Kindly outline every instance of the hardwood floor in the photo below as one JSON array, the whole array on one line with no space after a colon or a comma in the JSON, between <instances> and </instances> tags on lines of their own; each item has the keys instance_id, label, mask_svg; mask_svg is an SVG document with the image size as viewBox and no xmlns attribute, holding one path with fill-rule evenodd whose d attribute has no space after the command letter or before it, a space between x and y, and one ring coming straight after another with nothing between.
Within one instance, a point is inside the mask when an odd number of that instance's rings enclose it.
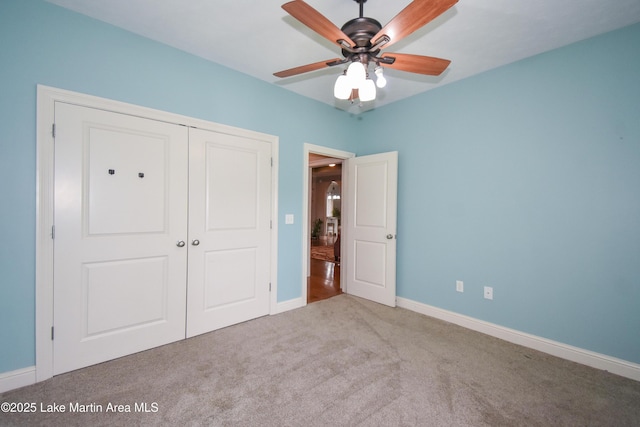
<instances>
[{"instance_id":1,"label":"hardwood floor","mask_svg":"<svg viewBox=\"0 0 640 427\"><path fill-rule=\"evenodd\" d=\"M340 286L340 264L314 259L310 260L310 276L307 280L307 303L310 303L333 297L342 293Z\"/></svg>"}]
</instances>

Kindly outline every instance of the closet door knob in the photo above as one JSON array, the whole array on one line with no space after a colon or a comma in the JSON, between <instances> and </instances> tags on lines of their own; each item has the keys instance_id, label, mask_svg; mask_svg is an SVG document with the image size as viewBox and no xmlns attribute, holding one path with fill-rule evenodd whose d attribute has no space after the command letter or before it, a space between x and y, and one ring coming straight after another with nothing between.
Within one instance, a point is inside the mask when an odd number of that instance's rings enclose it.
<instances>
[{"instance_id":1,"label":"closet door knob","mask_svg":"<svg viewBox=\"0 0 640 427\"><path fill-rule=\"evenodd\" d=\"M196 239L192 241L192 245L194 246L198 246L200 243L200 241Z\"/></svg>"},{"instance_id":2,"label":"closet door knob","mask_svg":"<svg viewBox=\"0 0 640 427\"><path fill-rule=\"evenodd\" d=\"M185 242L181 240L179 241L175 244L179 247L183 247L185 246Z\"/></svg>"},{"instance_id":3,"label":"closet door knob","mask_svg":"<svg viewBox=\"0 0 640 427\"><path fill-rule=\"evenodd\" d=\"M393 235L391 234L389 234L385 237L390 240L391 239L393 239Z\"/></svg>"}]
</instances>

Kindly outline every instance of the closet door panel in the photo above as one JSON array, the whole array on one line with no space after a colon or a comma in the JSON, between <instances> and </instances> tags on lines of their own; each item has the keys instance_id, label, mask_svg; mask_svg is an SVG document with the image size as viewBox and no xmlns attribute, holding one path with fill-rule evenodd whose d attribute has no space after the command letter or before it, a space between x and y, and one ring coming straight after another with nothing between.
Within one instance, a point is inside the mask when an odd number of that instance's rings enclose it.
<instances>
[{"instance_id":1,"label":"closet door panel","mask_svg":"<svg viewBox=\"0 0 640 427\"><path fill-rule=\"evenodd\" d=\"M271 190L271 144L265 141L198 129L190 129L189 252L189 272L187 306L187 336L192 336L269 314Z\"/></svg>"},{"instance_id":2,"label":"closet door panel","mask_svg":"<svg viewBox=\"0 0 640 427\"><path fill-rule=\"evenodd\" d=\"M55 140L54 277L54 375L161 345L184 338L187 259L187 248L176 243L187 238L188 156L188 132L185 127L122 114L57 102L55 106L56 136Z\"/></svg>"}]
</instances>

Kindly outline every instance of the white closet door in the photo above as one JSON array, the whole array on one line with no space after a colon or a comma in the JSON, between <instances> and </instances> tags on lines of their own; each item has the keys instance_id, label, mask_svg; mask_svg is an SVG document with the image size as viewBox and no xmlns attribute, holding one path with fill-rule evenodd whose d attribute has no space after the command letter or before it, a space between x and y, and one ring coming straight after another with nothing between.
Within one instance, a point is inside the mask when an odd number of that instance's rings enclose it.
<instances>
[{"instance_id":1,"label":"white closet door","mask_svg":"<svg viewBox=\"0 0 640 427\"><path fill-rule=\"evenodd\" d=\"M192 128L190 132L189 245L189 270L187 305L187 337L192 336L268 314L269 310L271 191L271 144L260 140Z\"/></svg>"},{"instance_id":2,"label":"white closet door","mask_svg":"<svg viewBox=\"0 0 640 427\"><path fill-rule=\"evenodd\" d=\"M56 102L54 246L54 375L178 340L185 337L185 310L187 246L179 247L177 242L187 240L188 132L186 127L125 115Z\"/></svg>"}]
</instances>

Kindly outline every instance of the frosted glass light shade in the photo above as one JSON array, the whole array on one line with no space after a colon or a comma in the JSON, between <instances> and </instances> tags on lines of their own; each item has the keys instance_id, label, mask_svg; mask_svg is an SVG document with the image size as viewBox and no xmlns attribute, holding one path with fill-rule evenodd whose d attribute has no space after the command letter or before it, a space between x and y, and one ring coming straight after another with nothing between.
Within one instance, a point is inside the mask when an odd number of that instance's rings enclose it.
<instances>
[{"instance_id":1,"label":"frosted glass light shade","mask_svg":"<svg viewBox=\"0 0 640 427\"><path fill-rule=\"evenodd\" d=\"M363 102L371 101L375 99L376 95L376 87L374 81L370 79L366 79L359 87L359 99Z\"/></svg>"},{"instance_id":2,"label":"frosted glass light shade","mask_svg":"<svg viewBox=\"0 0 640 427\"><path fill-rule=\"evenodd\" d=\"M352 88L356 88L360 86L362 82L366 79L366 71L364 65L360 62L352 62L348 67L346 75L351 83Z\"/></svg>"},{"instance_id":3,"label":"frosted glass light shade","mask_svg":"<svg viewBox=\"0 0 640 427\"><path fill-rule=\"evenodd\" d=\"M334 96L338 99L344 100L348 99L351 93L352 89L348 77L345 75L340 75L337 79L334 88Z\"/></svg>"}]
</instances>

